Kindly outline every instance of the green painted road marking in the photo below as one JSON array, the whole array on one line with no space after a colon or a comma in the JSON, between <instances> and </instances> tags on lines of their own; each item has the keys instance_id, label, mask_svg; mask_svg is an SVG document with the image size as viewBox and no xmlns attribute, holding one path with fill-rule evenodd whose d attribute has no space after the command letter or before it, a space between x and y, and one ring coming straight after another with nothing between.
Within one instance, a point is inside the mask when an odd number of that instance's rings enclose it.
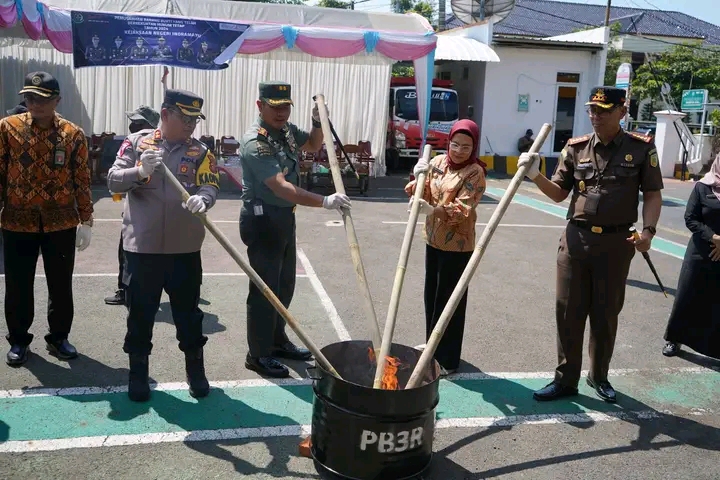
<instances>
[{"instance_id":1,"label":"green painted road marking","mask_svg":"<svg viewBox=\"0 0 720 480\"><path fill-rule=\"evenodd\" d=\"M511 203L522 205L554 216L565 220L568 208L542 201L520 194L515 193ZM653 239L652 250L680 259L684 258L686 246L657 236ZM499 199L505 194L505 189L488 187L486 193L491 196Z\"/></svg>"},{"instance_id":2,"label":"green painted road marking","mask_svg":"<svg viewBox=\"0 0 720 480\"><path fill-rule=\"evenodd\" d=\"M186 390L155 390L150 401L144 405L130 402L125 392L64 396L30 396L0 399L0 425L4 422L5 436L0 441L33 441L87 437L152 434L178 432L307 425L311 422L313 393L311 385L263 386L214 389L208 397L199 401L191 398ZM580 396L557 402L537 402L532 399L532 392L550 382L539 375L532 378L503 378L455 380L440 380L440 403L437 409L438 420L458 419L461 427L462 419L494 417L632 412L692 409L715 410L720 406L717 397L720 386L720 373L707 370L692 372L616 376L610 379L618 391L618 404L612 405L599 400L583 380L580 385Z\"/></svg>"}]
</instances>

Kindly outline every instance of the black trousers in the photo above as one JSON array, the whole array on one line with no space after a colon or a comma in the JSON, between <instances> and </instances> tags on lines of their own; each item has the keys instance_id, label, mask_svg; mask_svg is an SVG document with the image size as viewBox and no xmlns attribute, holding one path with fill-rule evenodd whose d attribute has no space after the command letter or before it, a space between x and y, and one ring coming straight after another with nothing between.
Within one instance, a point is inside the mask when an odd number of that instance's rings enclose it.
<instances>
[{"instance_id":1,"label":"black trousers","mask_svg":"<svg viewBox=\"0 0 720 480\"><path fill-rule=\"evenodd\" d=\"M274 207L267 204L263 205L263 215L255 216L252 205L245 204L241 210L239 225L241 239L246 246L250 265L258 274L285 307L289 308L294 293L296 277L296 244L295 215L292 207ZM246 302L247 310L247 335L250 357L270 357L275 346L279 346L288 341L285 329L285 321L257 287L250 280L249 291Z\"/></svg>"},{"instance_id":2,"label":"black trousers","mask_svg":"<svg viewBox=\"0 0 720 480\"><path fill-rule=\"evenodd\" d=\"M45 233L27 233L2 230L6 285L5 294L5 315L8 331L7 339L10 345L29 346L34 336L28 332L34 320L34 282L39 255L42 255L48 291L48 308L47 312L49 332L45 337L46 342L57 342L67 339L73 322L74 311L72 281L75 258L76 227L67 230Z\"/></svg>"},{"instance_id":3,"label":"black trousers","mask_svg":"<svg viewBox=\"0 0 720 480\"><path fill-rule=\"evenodd\" d=\"M424 296L426 320L426 341L428 340L462 274L473 252L463 252L443 251L426 244L426 264ZM457 307L436 350L434 357L444 369L458 369L460 361L464 331L467 298L467 289Z\"/></svg>"},{"instance_id":4,"label":"black trousers","mask_svg":"<svg viewBox=\"0 0 720 480\"><path fill-rule=\"evenodd\" d=\"M202 279L202 265L200 252L181 254L145 254L125 251L125 266L123 282L126 286L126 305L128 309L127 331L123 348L124 352L129 354L150 355L152 348L152 333L163 290L168 294L180 350L184 352L192 352L206 345L207 337L202 334L202 321L205 314L198 308Z\"/></svg>"},{"instance_id":5,"label":"black trousers","mask_svg":"<svg viewBox=\"0 0 720 480\"><path fill-rule=\"evenodd\" d=\"M123 247L123 239L121 234L120 236L118 254L119 267L118 284L118 290L124 290L126 287L123 281L124 272L125 254Z\"/></svg>"}]
</instances>

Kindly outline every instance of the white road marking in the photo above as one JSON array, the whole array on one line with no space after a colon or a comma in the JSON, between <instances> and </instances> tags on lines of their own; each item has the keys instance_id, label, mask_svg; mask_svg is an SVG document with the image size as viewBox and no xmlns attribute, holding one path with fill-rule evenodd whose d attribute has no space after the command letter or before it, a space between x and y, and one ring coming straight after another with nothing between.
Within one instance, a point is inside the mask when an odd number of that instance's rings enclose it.
<instances>
[{"instance_id":1,"label":"white road marking","mask_svg":"<svg viewBox=\"0 0 720 480\"><path fill-rule=\"evenodd\" d=\"M127 385L120 386L90 387L50 388L35 388L8 390L0 390L0 399L29 397L93 395L113 393L122 393L127 391ZM448 381L457 380L506 380L529 379L550 379L554 378L554 372L474 372L470 373L455 373L443 378ZM312 381L307 378L288 378L275 380L255 379L209 382L212 388L227 389L278 386L310 385ZM696 374L714 372L720 373L720 368L702 367L669 367L654 369L610 369L609 377L656 374ZM169 383L151 384L152 389L162 391L186 390L189 386L185 382L170 382ZM588 370L583 370L580 375L587 376Z\"/></svg>"},{"instance_id":2,"label":"white road marking","mask_svg":"<svg viewBox=\"0 0 720 480\"><path fill-rule=\"evenodd\" d=\"M312 286L319 298L340 340L345 341L351 340L349 333L342 321L332 301L321 282L304 251L300 247L297 250L297 256L306 272Z\"/></svg>"},{"instance_id":3,"label":"white road marking","mask_svg":"<svg viewBox=\"0 0 720 480\"><path fill-rule=\"evenodd\" d=\"M502 224L502 223L497 226L504 227L508 227L531 228L554 228L561 229L566 227L566 225L548 225L526 224ZM383 221L382 224L391 224L406 225L408 221ZM487 223L476 223L476 226L487 226ZM421 225L425 222L417 222L417 225Z\"/></svg>"},{"instance_id":4,"label":"white road marking","mask_svg":"<svg viewBox=\"0 0 720 480\"><path fill-rule=\"evenodd\" d=\"M190 431L85 437L45 440L9 441L0 444L0 453L21 453L75 449L186 442L228 440L250 438L295 437L306 437L312 433L311 425L287 425L270 427ZM671 411L661 412L650 410L642 411L621 411L604 413L596 412L565 414L522 415L503 417L481 417L437 420L434 429L498 427L521 425L555 425L567 423L594 423L618 421L636 421L657 418L661 418L663 414L673 415ZM690 413L694 416L710 415L715 413L707 410L698 410Z\"/></svg>"},{"instance_id":5,"label":"white road marking","mask_svg":"<svg viewBox=\"0 0 720 480\"><path fill-rule=\"evenodd\" d=\"M234 273L226 272L203 272L203 277L245 277L248 275L243 272ZM110 277L117 278L118 274L117 272L115 273L85 273L73 274L73 277L83 278L104 277ZM308 274L297 274L296 277L299 278L308 278ZM44 278L47 276L43 274L36 274L36 278ZM4 278L6 274L0 274L0 278Z\"/></svg>"},{"instance_id":6,"label":"white road marking","mask_svg":"<svg viewBox=\"0 0 720 480\"><path fill-rule=\"evenodd\" d=\"M239 220L218 220L210 219L212 223L217 224L238 224ZM95 219L92 221L97 222L114 222L119 223L123 221L123 219L121 218L114 219Z\"/></svg>"}]
</instances>

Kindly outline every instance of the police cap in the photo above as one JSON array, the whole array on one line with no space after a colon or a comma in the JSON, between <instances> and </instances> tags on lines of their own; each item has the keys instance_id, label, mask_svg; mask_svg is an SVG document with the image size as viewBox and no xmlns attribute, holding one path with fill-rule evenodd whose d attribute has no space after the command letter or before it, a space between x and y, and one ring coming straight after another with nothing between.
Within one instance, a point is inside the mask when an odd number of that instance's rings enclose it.
<instances>
[{"instance_id":1,"label":"police cap","mask_svg":"<svg viewBox=\"0 0 720 480\"><path fill-rule=\"evenodd\" d=\"M293 102L291 98L291 87L288 83L282 82L264 82L259 84L259 99L264 102L272 106L289 105L293 105Z\"/></svg>"},{"instance_id":2,"label":"police cap","mask_svg":"<svg viewBox=\"0 0 720 480\"><path fill-rule=\"evenodd\" d=\"M160 118L160 114L156 111L150 107L145 105L141 105L135 111L126 112L126 116L132 121L141 122L146 122L152 126L153 128L157 128Z\"/></svg>"},{"instance_id":3,"label":"police cap","mask_svg":"<svg viewBox=\"0 0 720 480\"><path fill-rule=\"evenodd\" d=\"M60 93L59 83L53 76L46 72L39 71L30 73L25 77L23 89L18 93L21 94L32 93L47 98L58 96Z\"/></svg>"},{"instance_id":4,"label":"police cap","mask_svg":"<svg viewBox=\"0 0 720 480\"><path fill-rule=\"evenodd\" d=\"M595 105L605 109L609 109L618 106L624 105L626 101L626 91L623 89L612 87L599 86L593 88L591 91L589 100L586 104L586 106Z\"/></svg>"},{"instance_id":5,"label":"police cap","mask_svg":"<svg viewBox=\"0 0 720 480\"><path fill-rule=\"evenodd\" d=\"M201 111L203 104L203 99L195 94L188 91L172 89L168 89L165 94L163 105L164 108L170 107L173 108L177 108L183 114L188 116L199 117L205 120L205 117Z\"/></svg>"}]
</instances>

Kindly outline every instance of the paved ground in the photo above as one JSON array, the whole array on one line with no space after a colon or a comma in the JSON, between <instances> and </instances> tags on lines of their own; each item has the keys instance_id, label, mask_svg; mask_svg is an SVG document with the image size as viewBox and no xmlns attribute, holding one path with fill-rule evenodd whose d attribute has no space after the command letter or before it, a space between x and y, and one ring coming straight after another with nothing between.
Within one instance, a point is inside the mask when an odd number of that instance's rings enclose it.
<instances>
[{"instance_id":1,"label":"paved ground","mask_svg":"<svg viewBox=\"0 0 720 480\"><path fill-rule=\"evenodd\" d=\"M499 478L647 479L651 478L712 479L720 478L720 363L686 351L680 358L668 359L660 354L665 323L671 307L684 248L689 236L682 220L691 184L667 179L666 200L658 235L651 256L670 296L665 299L640 254L633 261L613 364L613 382L620 394L617 406L603 403L582 383L579 398L542 405L531 400L532 391L548 382L556 361L554 323L555 254L566 205L553 205L526 181L502 220L470 286L467 325L461 372L441 382L432 468L423 478L441 480ZM310 460L298 456L298 442L308 433L312 415L312 391L302 362L292 363L293 380L265 382L242 366L246 352L244 304L249 280L209 234L203 250L205 331L211 337L206 352L208 376L215 387L209 397L198 402L187 395L181 356L165 296L154 332L151 376L159 385L148 405L131 404L122 390L127 380L127 360L121 349L125 321L123 307L104 305L102 298L115 290L120 207L98 190L93 241L89 249L78 254L75 283L76 317L72 338L82 357L69 363L56 360L44 351L46 292L42 276L37 277L33 354L23 369L0 366L0 465L3 478L50 478L187 479L235 476L239 478L319 478ZM319 347L343 340L370 338L343 228L336 213L302 208L298 210L298 276L296 296L290 309ZM376 179L367 198L354 198L352 214L379 323L383 325L407 217L403 178ZM396 342L411 346L423 342L424 319L422 296L424 250L419 226L409 260L395 337ZM235 244L242 247L237 229L238 197L225 194L210 216ZM509 181L493 178L479 211L480 223L488 220Z\"/></svg>"}]
</instances>

